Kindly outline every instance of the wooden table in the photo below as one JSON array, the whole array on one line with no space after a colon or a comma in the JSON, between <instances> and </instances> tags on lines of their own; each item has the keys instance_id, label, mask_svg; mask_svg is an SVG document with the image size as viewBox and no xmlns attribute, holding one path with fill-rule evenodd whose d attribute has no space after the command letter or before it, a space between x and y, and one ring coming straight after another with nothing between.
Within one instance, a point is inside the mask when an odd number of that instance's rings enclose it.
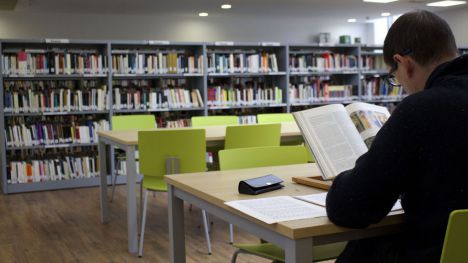
<instances>
[{"instance_id":1,"label":"wooden table","mask_svg":"<svg viewBox=\"0 0 468 263\"><path fill-rule=\"evenodd\" d=\"M250 169L171 175L166 175L165 179L168 185L169 211L169 228L171 251L171 262L185 262L184 214L183 207L183 201L188 202L259 237L275 244L285 249L285 262L308 263L312 262L312 246L336 242L395 233L400 230L403 222L403 212L393 212L379 223L364 229L350 229L337 226L324 217L290 221L269 225L225 205L223 202L243 199L278 196L285 195L292 196L318 193L324 191L317 189L293 183L291 177L296 176L315 176L319 174L318 167L314 164L293 165ZM285 187L283 189L256 196L243 195L238 193L237 187L239 180L265 175L272 173L283 179Z\"/></svg>"},{"instance_id":2,"label":"wooden table","mask_svg":"<svg viewBox=\"0 0 468 263\"><path fill-rule=\"evenodd\" d=\"M138 142L138 130L131 131L110 131L98 132L99 138L98 152L99 151L100 164L106 164L108 147L116 147L126 151L127 188L127 220L128 242L128 251L131 253L136 253L138 244L137 240L138 236L137 221L137 201L135 189L137 179L135 153ZM109 222L109 211L107 195L107 175L108 173L106 165L100 165L100 179L101 217L102 224ZM207 146L223 146L224 142L226 126L205 126ZM294 121L289 123L283 123L281 131L282 141L298 141L302 140L302 136L298 127Z\"/></svg>"}]
</instances>

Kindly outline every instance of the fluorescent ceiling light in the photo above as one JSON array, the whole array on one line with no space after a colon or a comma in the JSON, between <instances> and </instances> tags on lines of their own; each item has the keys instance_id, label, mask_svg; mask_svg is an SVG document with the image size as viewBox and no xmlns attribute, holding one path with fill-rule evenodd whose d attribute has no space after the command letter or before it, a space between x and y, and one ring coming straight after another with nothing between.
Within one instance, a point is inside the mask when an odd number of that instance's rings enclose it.
<instances>
[{"instance_id":1,"label":"fluorescent ceiling light","mask_svg":"<svg viewBox=\"0 0 468 263\"><path fill-rule=\"evenodd\" d=\"M352 23L358 22L357 21L357 19L353 18L351 18L347 20L347 22Z\"/></svg>"},{"instance_id":2,"label":"fluorescent ceiling light","mask_svg":"<svg viewBox=\"0 0 468 263\"><path fill-rule=\"evenodd\" d=\"M388 12L384 12L380 14L382 15L380 16L387 17L391 15L392 14Z\"/></svg>"},{"instance_id":3,"label":"fluorescent ceiling light","mask_svg":"<svg viewBox=\"0 0 468 263\"><path fill-rule=\"evenodd\" d=\"M229 4L224 4L220 7L223 9L231 9L232 6Z\"/></svg>"},{"instance_id":4,"label":"fluorescent ceiling light","mask_svg":"<svg viewBox=\"0 0 468 263\"><path fill-rule=\"evenodd\" d=\"M202 17L207 17L208 15L208 13L204 12L199 13L199 16Z\"/></svg>"},{"instance_id":5,"label":"fluorescent ceiling light","mask_svg":"<svg viewBox=\"0 0 468 263\"><path fill-rule=\"evenodd\" d=\"M397 1L399 0L363 0L364 2L379 3L388 3Z\"/></svg>"},{"instance_id":6,"label":"fluorescent ceiling light","mask_svg":"<svg viewBox=\"0 0 468 263\"><path fill-rule=\"evenodd\" d=\"M466 4L466 1L452 1L446 0L448 1L441 1L429 3L428 2L427 6L440 7L446 7L453 6L457 5Z\"/></svg>"}]
</instances>

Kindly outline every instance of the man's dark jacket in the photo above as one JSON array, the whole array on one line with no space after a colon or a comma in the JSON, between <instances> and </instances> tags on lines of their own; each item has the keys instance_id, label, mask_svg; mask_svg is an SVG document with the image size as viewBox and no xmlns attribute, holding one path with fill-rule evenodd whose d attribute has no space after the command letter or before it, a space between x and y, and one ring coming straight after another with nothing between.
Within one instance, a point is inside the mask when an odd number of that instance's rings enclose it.
<instances>
[{"instance_id":1,"label":"man's dark jacket","mask_svg":"<svg viewBox=\"0 0 468 263\"><path fill-rule=\"evenodd\" d=\"M327 197L327 212L331 221L338 225L354 228L363 228L378 222L386 216L400 195L402 199L406 224L400 243L405 262L439 262L449 214L452 210L468 208L468 54L437 67L428 79L424 90L407 97L397 106L392 115L378 133L369 151L358 159L354 169L342 173L336 177Z\"/></svg>"}]
</instances>

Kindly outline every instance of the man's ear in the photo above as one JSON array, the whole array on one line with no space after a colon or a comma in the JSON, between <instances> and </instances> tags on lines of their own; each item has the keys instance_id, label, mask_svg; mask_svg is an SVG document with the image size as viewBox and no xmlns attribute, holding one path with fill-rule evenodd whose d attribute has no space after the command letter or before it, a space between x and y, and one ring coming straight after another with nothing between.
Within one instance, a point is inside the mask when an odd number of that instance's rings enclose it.
<instances>
[{"instance_id":1,"label":"man's ear","mask_svg":"<svg viewBox=\"0 0 468 263\"><path fill-rule=\"evenodd\" d=\"M393 57L394 61L398 63L399 67L401 67L401 70L405 72L409 79L410 78L413 76L415 67L414 61L408 56L402 56L398 54L395 54Z\"/></svg>"}]
</instances>

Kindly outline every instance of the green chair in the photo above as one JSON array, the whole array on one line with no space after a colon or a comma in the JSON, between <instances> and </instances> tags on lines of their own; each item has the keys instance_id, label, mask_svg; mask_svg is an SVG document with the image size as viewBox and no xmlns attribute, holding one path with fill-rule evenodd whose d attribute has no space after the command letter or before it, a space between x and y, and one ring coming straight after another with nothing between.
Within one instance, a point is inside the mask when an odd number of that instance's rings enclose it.
<instances>
[{"instance_id":1,"label":"green chair","mask_svg":"<svg viewBox=\"0 0 468 263\"><path fill-rule=\"evenodd\" d=\"M257 114L257 121L259 124L270 123L274 123L291 122L295 122L295 120L292 114L290 113L271 113L269 114Z\"/></svg>"},{"instance_id":2,"label":"green chair","mask_svg":"<svg viewBox=\"0 0 468 263\"><path fill-rule=\"evenodd\" d=\"M226 128L225 143L224 148L228 149L254 147L280 146L281 134L281 124L277 123L278 124L262 124L250 125L228 126Z\"/></svg>"},{"instance_id":3,"label":"green chair","mask_svg":"<svg viewBox=\"0 0 468 263\"><path fill-rule=\"evenodd\" d=\"M285 262L285 257L284 250L277 246L273 244L269 243L261 243L257 244L233 244L238 250L234 253L230 263L235 263L238 255L242 253L254 255L262 257L273 261L274 263ZM337 258L344 249L346 245L346 242L339 242L330 244L317 246L313 246L312 251L313 258L314 262L317 261L322 261Z\"/></svg>"},{"instance_id":4,"label":"green chair","mask_svg":"<svg viewBox=\"0 0 468 263\"><path fill-rule=\"evenodd\" d=\"M166 130L144 131L138 132L138 144L140 155L139 165L140 171L143 175L143 188L145 189L144 198L144 206L141 225L141 232L139 250L139 256L142 256L148 197L148 192L167 192L167 186L164 179L164 174L203 172L206 170L205 158L206 142L204 129L170 129ZM202 210L206 238L208 246L208 251L211 255L211 245L207 227L206 212Z\"/></svg>"},{"instance_id":5,"label":"green chair","mask_svg":"<svg viewBox=\"0 0 468 263\"><path fill-rule=\"evenodd\" d=\"M111 120L112 122L112 130L115 131L138 130L147 129L152 129L156 128L156 123L154 115L120 115L116 116L112 116Z\"/></svg>"},{"instance_id":6,"label":"green chair","mask_svg":"<svg viewBox=\"0 0 468 263\"><path fill-rule=\"evenodd\" d=\"M230 116L224 115L226 116L193 116L191 119L192 127L196 128L210 126L238 125L238 117L229 115ZM217 153L223 148L217 146L212 146L207 148L207 158L208 170L219 170L218 163Z\"/></svg>"},{"instance_id":7,"label":"green chair","mask_svg":"<svg viewBox=\"0 0 468 263\"><path fill-rule=\"evenodd\" d=\"M249 125L227 126L226 129L224 149L246 148L251 147L259 147L276 146L280 146L281 138L281 124L277 123L278 124L263 124ZM233 228L232 224L229 225L230 233L230 243L233 244Z\"/></svg>"},{"instance_id":8,"label":"green chair","mask_svg":"<svg viewBox=\"0 0 468 263\"><path fill-rule=\"evenodd\" d=\"M302 145L297 146L260 147L252 148L248 148L224 150L219 152L221 170L239 169L269 166L285 165L307 163L307 151ZM255 255L272 260L275 262L284 262L284 250L274 244L268 243L261 243L257 244L232 244L238 249L233 255L230 263L235 263L237 258L238 254L242 253ZM320 261L335 258L342 252L347 242L337 243L319 246L314 246L312 250L314 261Z\"/></svg>"},{"instance_id":9,"label":"green chair","mask_svg":"<svg viewBox=\"0 0 468 263\"><path fill-rule=\"evenodd\" d=\"M287 165L294 164L307 163L307 150L302 146L271 146L267 147L261 147L243 148L222 150L219 154L220 162L220 170L227 170L249 168L269 166Z\"/></svg>"},{"instance_id":10,"label":"green chair","mask_svg":"<svg viewBox=\"0 0 468 263\"><path fill-rule=\"evenodd\" d=\"M468 243L468 209L466 210L455 210L450 214L447 228L442 252L440 263L445 263L466 262L468 259L468 250L465 248Z\"/></svg>"},{"instance_id":11,"label":"green chair","mask_svg":"<svg viewBox=\"0 0 468 263\"><path fill-rule=\"evenodd\" d=\"M133 130L152 129L156 128L156 123L154 115L120 115L116 116L112 116L111 120L112 122L112 131L126 131ZM112 188L111 201L113 200L114 196L117 177L113 172L112 175ZM139 153L137 151L136 155Z\"/></svg>"},{"instance_id":12,"label":"green chair","mask_svg":"<svg viewBox=\"0 0 468 263\"><path fill-rule=\"evenodd\" d=\"M259 124L270 123L276 123L291 122L295 122L295 120L292 113L272 113L270 114L258 114L257 116L257 120ZM308 161L311 162L315 162L314 158L311 154L307 148L308 154ZM295 145L295 142L291 144Z\"/></svg>"},{"instance_id":13,"label":"green chair","mask_svg":"<svg viewBox=\"0 0 468 263\"><path fill-rule=\"evenodd\" d=\"M238 123L238 117L236 116L193 116L191 119L192 127L216 126L227 125L237 125Z\"/></svg>"}]
</instances>

